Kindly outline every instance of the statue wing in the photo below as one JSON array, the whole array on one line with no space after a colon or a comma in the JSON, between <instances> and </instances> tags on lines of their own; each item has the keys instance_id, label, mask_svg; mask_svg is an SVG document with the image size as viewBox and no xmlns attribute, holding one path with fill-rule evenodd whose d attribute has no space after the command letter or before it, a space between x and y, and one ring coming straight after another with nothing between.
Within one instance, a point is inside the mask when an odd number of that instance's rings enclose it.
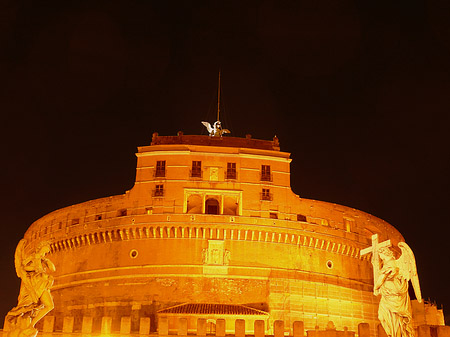
<instances>
[{"instance_id":1,"label":"statue wing","mask_svg":"<svg viewBox=\"0 0 450 337\"><path fill-rule=\"evenodd\" d=\"M399 272L407 281L411 280L416 297L420 304L422 301L420 286L417 271L415 259L414 255L410 247L404 242L399 242L398 246L401 248L402 254L397 261L398 269L399 267Z\"/></svg>"},{"instance_id":2,"label":"statue wing","mask_svg":"<svg viewBox=\"0 0 450 337\"><path fill-rule=\"evenodd\" d=\"M19 278L23 279L26 274L26 272L23 266L23 262L26 258L25 251L26 239L21 239L23 240L20 240L16 248L15 253L15 267L17 275Z\"/></svg>"},{"instance_id":3,"label":"statue wing","mask_svg":"<svg viewBox=\"0 0 450 337\"><path fill-rule=\"evenodd\" d=\"M231 131L227 129L222 129L222 134L231 133Z\"/></svg>"},{"instance_id":4,"label":"statue wing","mask_svg":"<svg viewBox=\"0 0 450 337\"><path fill-rule=\"evenodd\" d=\"M207 129L208 133L212 134L211 133L213 132L213 128L211 126L209 122L206 122L202 121L202 123Z\"/></svg>"}]
</instances>

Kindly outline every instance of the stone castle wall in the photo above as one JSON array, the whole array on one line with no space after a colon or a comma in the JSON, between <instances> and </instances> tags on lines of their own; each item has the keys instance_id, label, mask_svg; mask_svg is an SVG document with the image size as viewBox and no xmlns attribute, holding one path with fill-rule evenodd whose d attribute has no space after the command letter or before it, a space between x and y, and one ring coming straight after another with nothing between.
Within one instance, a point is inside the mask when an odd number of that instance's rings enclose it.
<instances>
[{"instance_id":1,"label":"stone castle wall","mask_svg":"<svg viewBox=\"0 0 450 337\"><path fill-rule=\"evenodd\" d=\"M376 321L376 301L371 292L371 272L369 259L358 256L362 245L345 239L297 229L278 228L230 223L209 225L205 221L199 224L201 217L212 217L205 215L198 215L186 225L175 222L178 218L191 218L186 215L170 215L172 227L168 222L152 223L153 226L145 226L137 222L114 230L104 231L51 243L52 252L49 257L57 266L55 284L52 292L57 304L55 311L61 316L102 315L107 311L118 320L136 303L144 307L156 302L159 308L186 302L260 304L269 311L274 318L288 321L303 320L309 329L332 318L339 327L346 326L354 328L361 319ZM215 247L221 256L216 262L204 255L212 243L221 243L223 248ZM136 315L145 315L145 309Z\"/></svg>"},{"instance_id":2,"label":"stone castle wall","mask_svg":"<svg viewBox=\"0 0 450 337\"><path fill-rule=\"evenodd\" d=\"M228 303L243 304L269 312L271 322L282 320L288 325L300 320L308 330L333 320L338 329L348 328L354 330L361 321L369 322L375 330L377 300L372 294L372 269L369 256L361 257L359 251L369 246L371 234L378 234L381 240L390 239L395 244L403 238L396 229L384 221L364 212L340 205L301 198L290 190L289 153L282 152L271 142L257 142L254 148L239 148L234 146L249 141L236 139L215 141L200 136L163 138L155 136L152 145L139 148L136 181L133 188L122 195L94 200L57 210L34 222L25 234L30 252L40 241L49 240L51 249L49 257L56 265L55 284L52 290L55 301L55 325L62 328L65 317L74 317L74 325L81 328L83 317L92 317L98 327L103 317L111 317L114 326L118 326L123 317L131 317L134 325L146 316L156 321L157 310L182 303ZM206 214L206 200L216 200L219 214ZM236 173L231 179L226 177L229 162L235 163ZM192 177L192 161L201 162L201 172ZM164 174L156 173L156 167L164 160ZM270 172L263 180L262 165L270 167Z\"/></svg>"}]
</instances>

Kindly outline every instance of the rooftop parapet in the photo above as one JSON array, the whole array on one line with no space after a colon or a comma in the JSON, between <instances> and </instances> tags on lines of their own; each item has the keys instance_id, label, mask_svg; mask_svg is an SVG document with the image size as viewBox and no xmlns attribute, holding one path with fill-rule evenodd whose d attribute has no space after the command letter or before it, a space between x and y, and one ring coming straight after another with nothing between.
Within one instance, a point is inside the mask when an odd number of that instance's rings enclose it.
<instances>
[{"instance_id":1,"label":"rooftop parapet","mask_svg":"<svg viewBox=\"0 0 450 337\"><path fill-rule=\"evenodd\" d=\"M246 138L234 137L213 137L201 135L185 135L180 130L176 136L159 136L157 132L153 133L151 145L170 145L181 144L196 145L213 146L226 147L249 148L276 151L280 151L280 146L278 138L275 135L272 141L265 140L253 139L250 135L246 135Z\"/></svg>"}]
</instances>

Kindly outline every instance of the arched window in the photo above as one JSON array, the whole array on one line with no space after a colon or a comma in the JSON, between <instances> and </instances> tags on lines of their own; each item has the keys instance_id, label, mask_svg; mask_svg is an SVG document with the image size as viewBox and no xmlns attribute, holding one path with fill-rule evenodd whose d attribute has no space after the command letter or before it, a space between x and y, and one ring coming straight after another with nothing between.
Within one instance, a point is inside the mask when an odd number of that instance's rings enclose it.
<instances>
[{"instance_id":1,"label":"arched window","mask_svg":"<svg viewBox=\"0 0 450 337\"><path fill-rule=\"evenodd\" d=\"M216 322L214 320L210 319L208 319L207 322L207 335L215 335L216 333Z\"/></svg>"},{"instance_id":2,"label":"arched window","mask_svg":"<svg viewBox=\"0 0 450 337\"><path fill-rule=\"evenodd\" d=\"M224 199L223 214L228 215L237 215L238 213L238 200L236 197L232 197L226 196Z\"/></svg>"},{"instance_id":3,"label":"arched window","mask_svg":"<svg viewBox=\"0 0 450 337\"><path fill-rule=\"evenodd\" d=\"M190 195L187 201L187 213L196 214L200 214L202 211L202 198L200 195L194 194L195 195Z\"/></svg>"},{"instance_id":4,"label":"arched window","mask_svg":"<svg viewBox=\"0 0 450 337\"><path fill-rule=\"evenodd\" d=\"M205 213L208 214L219 214L219 203L216 199L210 198L206 200L205 205Z\"/></svg>"}]
</instances>

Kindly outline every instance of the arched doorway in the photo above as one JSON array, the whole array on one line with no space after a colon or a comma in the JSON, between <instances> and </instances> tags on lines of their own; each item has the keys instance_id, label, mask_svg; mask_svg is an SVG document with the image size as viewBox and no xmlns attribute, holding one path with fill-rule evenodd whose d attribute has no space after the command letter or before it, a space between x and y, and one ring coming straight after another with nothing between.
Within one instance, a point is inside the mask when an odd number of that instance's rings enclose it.
<instances>
[{"instance_id":1,"label":"arched doorway","mask_svg":"<svg viewBox=\"0 0 450 337\"><path fill-rule=\"evenodd\" d=\"M216 199L210 198L206 200L205 205L205 213L208 214L214 214L218 215L219 213L219 203Z\"/></svg>"}]
</instances>

